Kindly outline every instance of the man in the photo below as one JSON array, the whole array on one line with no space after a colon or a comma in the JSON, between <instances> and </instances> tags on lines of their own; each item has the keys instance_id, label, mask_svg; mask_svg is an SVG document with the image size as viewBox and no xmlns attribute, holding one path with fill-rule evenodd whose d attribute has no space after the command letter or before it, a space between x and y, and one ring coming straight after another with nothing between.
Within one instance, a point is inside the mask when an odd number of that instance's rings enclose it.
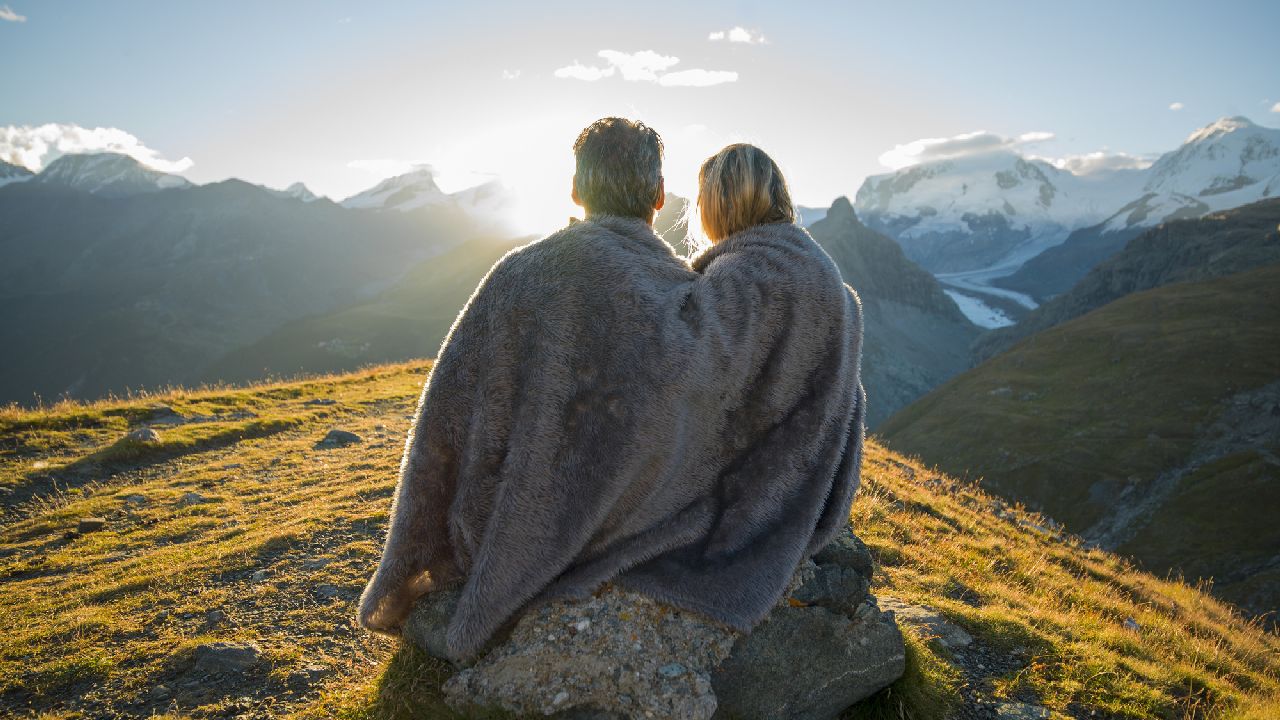
<instances>
[{"instance_id":1,"label":"man","mask_svg":"<svg viewBox=\"0 0 1280 720\"><path fill-rule=\"evenodd\" d=\"M586 595L608 580L748 631L778 599L800 559L824 545L846 522L860 458L863 404L859 396L860 310L822 250L800 252L767 239L719 248L718 259L696 273L655 234L650 223L663 202L662 143L656 132L638 122L607 117L586 128L576 140L572 198L585 209L585 219L507 255L486 276L450 331L423 391L401 468L383 557L360 600L359 622L373 631L398 634L416 598L437 588L461 587L458 606L446 632L449 655L467 659L533 602Z\"/></svg>"}]
</instances>

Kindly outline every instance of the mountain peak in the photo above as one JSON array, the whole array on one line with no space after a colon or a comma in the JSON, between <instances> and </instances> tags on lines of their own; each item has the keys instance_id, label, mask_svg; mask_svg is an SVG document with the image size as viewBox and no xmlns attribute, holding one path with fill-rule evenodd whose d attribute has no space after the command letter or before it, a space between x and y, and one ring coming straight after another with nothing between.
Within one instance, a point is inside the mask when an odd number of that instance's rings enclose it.
<instances>
[{"instance_id":1,"label":"mountain peak","mask_svg":"<svg viewBox=\"0 0 1280 720\"><path fill-rule=\"evenodd\" d=\"M858 221L856 213L852 204L846 196L840 196L833 201L831 206L826 215L826 218L841 220L849 220Z\"/></svg>"},{"instance_id":2,"label":"mountain peak","mask_svg":"<svg viewBox=\"0 0 1280 720\"><path fill-rule=\"evenodd\" d=\"M1187 138L1186 143L1198 142L1235 131L1257 127L1248 117L1236 115L1238 116L1225 116L1194 132Z\"/></svg>"},{"instance_id":3,"label":"mountain peak","mask_svg":"<svg viewBox=\"0 0 1280 720\"><path fill-rule=\"evenodd\" d=\"M343 200L340 204L347 208L409 211L420 207L444 204L448 202L448 197L436 184L434 171L429 165L420 165L406 173L385 179L370 189Z\"/></svg>"},{"instance_id":4,"label":"mountain peak","mask_svg":"<svg viewBox=\"0 0 1280 720\"><path fill-rule=\"evenodd\" d=\"M65 154L57 158L36 175L35 182L67 187L105 196L120 197L171 188L190 186L190 182L179 176L165 173L149 167L130 156L113 152Z\"/></svg>"}]
</instances>

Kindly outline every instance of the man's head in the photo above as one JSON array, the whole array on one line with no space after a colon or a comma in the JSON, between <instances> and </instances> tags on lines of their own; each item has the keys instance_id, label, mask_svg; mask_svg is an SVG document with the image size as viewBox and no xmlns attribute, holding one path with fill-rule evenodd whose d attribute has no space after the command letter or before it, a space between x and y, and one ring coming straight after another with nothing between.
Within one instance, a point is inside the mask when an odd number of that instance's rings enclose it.
<instances>
[{"instance_id":1,"label":"man's head","mask_svg":"<svg viewBox=\"0 0 1280 720\"><path fill-rule=\"evenodd\" d=\"M663 144L657 132L642 123L618 117L608 117L596 121L582 131L573 145L576 161L576 168L573 184L573 201L584 208L588 216L602 214L633 217L652 222L654 212L664 205L664 184L662 173Z\"/></svg>"}]
</instances>

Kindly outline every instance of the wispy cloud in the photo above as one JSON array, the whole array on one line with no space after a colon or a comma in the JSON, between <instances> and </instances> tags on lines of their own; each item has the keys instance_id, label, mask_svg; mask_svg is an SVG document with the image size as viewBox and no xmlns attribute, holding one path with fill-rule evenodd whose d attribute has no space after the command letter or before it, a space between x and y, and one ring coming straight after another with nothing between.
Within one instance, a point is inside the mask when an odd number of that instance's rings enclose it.
<instances>
[{"instance_id":1,"label":"wispy cloud","mask_svg":"<svg viewBox=\"0 0 1280 720\"><path fill-rule=\"evenodd\" d=\"M1060 169L1066 170L1076 175L1089 175L1100 172L1108 171L1134 169L1143 169L1153 164L1153 159L1121 152L1097 151L1090 153L1074 155L1058 158L1038 158L1049 162Z\"/></svg>"},{"instance_id":2,"label":"wispy cloud","mask_svg":"<svg viewBox=\"0 0 1280 720\"><path fill-rule=\"evenodd\" d=\"M665 56L650 50L644 50L633 53L628 53L612 50L601 50L597 55L606 60L611 66L619 69L624 80L632 81L642 81L657 82L660 73L665 71L679 62L679 58L672 56Z\"/></svg>"},{"instance_id":3,"label":"wispy cloud","mask_svg":"<svg viewBox=\"0 0 1280 720\"><path fill-rule=\"evenodd\" d=\"M764 44L768 42L763 35L756 31L749 30L740 26L736 26L726 31L714 31L709 34L708 39L712 41L723 41L752 44Z\"/></svg>"},{"instance_id":4,"label":"wispy cloud","mask_svg":"<svg viewBox=\"0 0 1280 720\"><path fill-rule=\"evenodd\" d=\"M665 72L680 62L676 56L668 56L649 50L630 53L612 50L601 50L597 55L607 63L604 67L584 65L575 60L573 64L554 70L554 76L558 78L582 80L592 82L618 74L625 80L635 82L651 82L668 87L703 87L737 81L738 73L731 71L692 69L674 72Z\"/></svg>"},{"instance_id":5,"label":"wispy cloud","mask_svg":"<svg viewBox=\"0 0 1280 720\"><path fill-rule=\"evenodd\" d=\"M738 73L733 71L712 71L700 69L691 69L662 75L658 81L660 85L671 87L705 87L738 81Z\"/></svg>"},{"instance_id":6,"label":"wispy cloud","mask_svg":"<svg viewBox=\"0 0 1280 720\"><path fill-rule=\"evenodd\" d=\"M37 171L61 155L74 153L113 152L130 156L147 166L165 172L183 172L195 164L188 156L176 161L165 160L159 152L146 146L136 136L117 128L86 128L71 124L50 124L36 126L0 126L0 159Z\"/></svg>"},{"instance_id":7,"label":"wispy cloud","mask_svg":"<svg viewBox=\"0 0 1280 720\"><path fill-rule=\"evenodd\" d=\"M505 80L515 80L519 79L522 73L520 69L513 70L503 69L502 72L502 78Z\"/></svg>"},{"instance_id":8,"label":"wispy cloud","mask_svg":"<svg viewBox=\"0 0 1280 720\"><path fill-rule=\"evenodd\" d=\"M554 77L564 79L573 79L592 82L614 75L616 69L612 65L603 68L584 65L575 60L573 64L554 70Z\"/></svg>"},{"instance_id":9,"label":"wispy cloud","mask_svg":"<svg viewBox=\"0 0 1280 720\"><path fill-rule=\"evenodd\" d=\"M1181 102L1172 102L1168 107L1169 110L1174 111L1180 111L1184 109L1185 105Z\"/></svg>"},{"instance_id":10,"label":"wispy cloud","mask_svg":"<svg viewBox=\"0 0 1280 720\"><path fill-rule=\"evenodd\" d=\"M26 16L18 14L8 5L0 6L0 20L11 22L21 23L26 22L27 18Z\"/></svg>"},{"instance_id":11,"label":"wispy cloud","mask_svg":"<svg viewBox=\"0 0 1280 720\"><path fill-rule=\"evenodd\" d=\"M1055 137L1053 133L1040 131L1024 133L1015 137L1006 137L984 131L978 131L945 138L925 138L896 146L879 157L880 164L895 170L924 162L961 157L1048 141Z\"/></svg>"}]
</instances>

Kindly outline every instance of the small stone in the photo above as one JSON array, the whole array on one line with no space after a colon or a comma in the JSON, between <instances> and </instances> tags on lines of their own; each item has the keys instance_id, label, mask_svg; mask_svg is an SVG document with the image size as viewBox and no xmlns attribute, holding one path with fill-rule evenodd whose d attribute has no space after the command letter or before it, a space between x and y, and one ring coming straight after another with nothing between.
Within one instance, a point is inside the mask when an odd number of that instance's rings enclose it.
<instances>
[{"instance_id":1,"label":"small stone","mask_svg":"<svg viewBox=\"0 0 1280 720\"><path fill-rule=\"evenodd\" d=\"M199 504L208 503L209 499L196 492L187 492L178 499L177 506L184 507Z\"/></svg>"},{"instance_id":2,"label":"small stone","mask_svg":"<svg viewBox=\"0 0 1280 720\"><path fill-rule=\"evenodd\" d=\"M590 619L582 619L572 625L578 632L584 631L590 627L591 623Z\"/></svg>"},{"instance_id":3,"label":"small stone","mask_svg":"<svg viewBox=\"0 0 1280 720\"><path fill-rule=\"evenodd\" d=\"M358 435L348 431L337 429L331 429L316 445L317 448L321 448L343 446L362 442L362 438Z\"/></svg>"},{"instance_id":4,"label":"small stone","mask_svg":"<svg viewBox=\"0 0 1280 720\"><path fill-rule=\"evenodd\" d=\"M997 717L1001 720L1048 720L1052 714L1048 708L1024 703L997 703L995 707Z\"/></svg>"},{"instance_id":5,"label":"small stone","mask_svg":"<svg viewBox=\"0 0 1280 720\"><path fill-rule=\"evenodd\" d=\"M665 677L672 678L682 675L686 672L686 668L682 664L676 663L670 663L659 668L658 673Z\"/></svg>"},{"instance_id":6,"label":"small stone","mask_svg":"<svg viewBox=\"0 0 1280 720\"><path fill-rule=\"evenodd\" d=\"M171 692L167 686L163 685L157 685L151 689L150 694L154 697L160 699L166 698L170 696Z\"/></svg>"},{"instance_id":7,"label":"small stone","mask_svg":"<svg viewBox=\"0 0 1280 720\"><path fill-rule=\"evenodd\" d=\"M327 558L308 558L301 563L301 568L304 570L316 570L324 568L331 563L331 560Z\"/></svg>"},{"instance_id":8,"label":"small stone","mask_svg":"<svg viewBox=\"0 0 1280 720\"><path fill-rule=\"evenodd\" d=\"M1128 630L1136 632L1140 630L1140 626L1138 622L1133 618L1129 616L1123 623L1124 628Z\"/></svg>"},{"instance_id":9,"label":"small stone","mask_svg":"<svg viewBox=\"0 0 1280 720\"><path fill-rule=\"evenodd\" d=\"M226 613L220 609L209 610L205 615L205 623L211 626L223 623L227 618Z\"/></svg>"},{"instance_id":10,"label":"small stone","mask_svg":"<svg viewBox=\"0 0 1280 720\"><path fill-rule=\"evenodd\" d=\"M559 705L565 703L569 698L569 693L562 690L553 697L552 703L555 705Z\"/></svg>"},{"instance_id":11,"label":"small stone","mask_svg":"<svg viewBox=\"0 0 1280 720\"><path fill-rule=\"evenodd\" d=\"M962 628L946 619L942 614L928 607L911 605L891 597L883 597L878 601L882 610L893 612L898 621L920 628L927 637L936 638L941 645L949 649L955 649L969 646L973 641L973 637Z\"/></svg>"},{"instance_id":12,"label":"small stone","mask_svg":"<svg viewBox=\"0 0 1280 720\"><path fill-rule=\"evenodd\" d=\"M266 580L270 577L270 572L264 569L261 569L254 572L251 577L252 581L257 582L262 582Z\"/></svg>"},{"instance_id":13,"label":"small stone","mask_svg":"<svg viewBox=\"0 0 1280 720\"><path fill-rule=\"evenodd\" d=\"M242 672L256 665L261 658L261 650L255 642L214 642L198 646L195 650L196 668L205 672Z\"/></svg>"},{"instance_id":14,"label":"small stone","mask_svg":"<svg viewBox=\"0 0 1280 720\"><path fill-rule=\"evenodd\" d=\"M126 504L133 505L141 505L146 504L150 501L146 496L139 494L130 494L124 496L121 498Z\"/></svg>"},{"instance_id":15,"label":"small stone","mask_svg":"<svg viewBox=\"0 0 1280 720\"><path fill-rule=\"evenodd\" d=\"M325 599L329 599L341 597L345 594L342 589L332 584L321 584L316 587L316 595L321 598Z\"/></svg>"},{"instance_id":16,"label":"small stone","mask_svg":"<svg viewBox=\"0 0 1280 720\"><path fill-rule=\"evenodd\" d=\"M87 517L78 519L77 531L80 535L99 531L106 529L106 519L101 517Z\"/></svg>"},{"instance_id":17,"label":"small stone","mask_svg":"<svg viewBox=\"0 0 1280 720\"><path fill-rule=\"evenodd\" d=\"M316 398L305 401L303 405L318 406L327 406L336 404L337 401L331 398Z\"/></svg>"},{"instance_id":18,"label":"small stone","mask_svg":"<svg viewBox=\"0 0 1280 720\"><path fill-rule=\"evenodd\" d=\"M132 442L151 444L152 443L158 443L162 440L158 432L148 426L144 425L132 431L126 435L125 439Z\"/></svg>"}]
</instances>

